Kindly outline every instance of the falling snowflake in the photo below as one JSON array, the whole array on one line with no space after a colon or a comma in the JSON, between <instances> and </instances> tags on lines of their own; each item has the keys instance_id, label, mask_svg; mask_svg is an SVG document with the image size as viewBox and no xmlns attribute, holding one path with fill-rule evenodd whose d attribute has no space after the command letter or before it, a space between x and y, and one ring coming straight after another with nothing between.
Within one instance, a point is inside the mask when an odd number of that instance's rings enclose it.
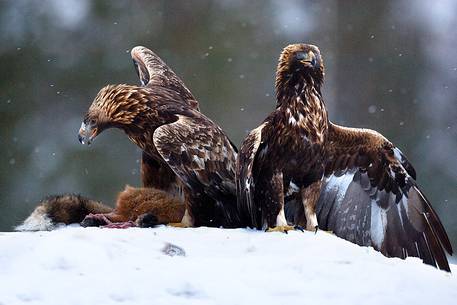
<instances>
[{"instance_id":1,"label":"falling snowflake","mask_svg":"<svg viewBox=\"0 0 457 305\"><path fill-rule=\"evenodd\" d=\"M370 105L368 108L368 112L371 114L375 113L377 110L377 106L375 105Z\"/></svg>"}]
</instances>

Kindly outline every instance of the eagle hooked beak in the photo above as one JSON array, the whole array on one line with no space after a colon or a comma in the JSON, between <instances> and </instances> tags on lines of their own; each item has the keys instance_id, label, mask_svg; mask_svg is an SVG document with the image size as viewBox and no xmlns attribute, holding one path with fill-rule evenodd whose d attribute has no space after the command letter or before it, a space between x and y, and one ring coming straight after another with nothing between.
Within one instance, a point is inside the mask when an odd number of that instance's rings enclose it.
<instances>
[{"instance_id":1,"label":"eagle hooked beak","mask_svg":"<svg viewBox=\"0 0 457 305\"><path fill-rule=\"evenodd\" d=\"M90 145L93 140L98 134L98 128L94 125L96 124L90 124L92 123L87 124L84 122L82 122L78 135L78 139L81 144L85 144Z\"/></svg>"},{"instance_id":2,"label":"eagle hooked beak","mask_svg":"<svg viewBox=\"0 0 457 305\"><path fill-rule=\"evenodd\" d=\"M316 67L317 63L316 57L314 53L311 51L310 51L306 53L302 52L297 55L297 59L304 65L307 66Z\"/></svg>"}]
</instances>

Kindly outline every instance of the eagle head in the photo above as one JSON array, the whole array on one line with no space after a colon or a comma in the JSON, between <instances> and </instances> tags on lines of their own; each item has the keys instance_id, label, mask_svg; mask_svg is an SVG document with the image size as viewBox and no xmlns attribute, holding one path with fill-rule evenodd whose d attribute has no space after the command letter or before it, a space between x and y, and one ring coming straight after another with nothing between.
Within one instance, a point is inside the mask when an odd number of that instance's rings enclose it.
<instances>
[{"instance_id":1,"label":"eagle head","mask_svg":"<svg viewBox=\"0 0 457 305\"><path fill-rule=\"evenodd\" d=\"M104 130L110 128L118 128L125 129L132 125L134 121L142 112L146 111L147 105L147 92L142 92L146 90L140 87L127 85L108 85L101 89L95 98L85 115L78 134L79 143L90 145L93 140Z\"/></svg>"},{"instance_id":2,"label":"eagle head","mask_svg":"<svg viewBox=\"0 0 457 305\"><path fill-rule=\"evenodd\" d=\"M305 83L316 87L320 90L324 77L324 67L322 58L318 47L308 44L291 44L284 48L279 58L276 77L276 88L281 89L282 87L293 86L301 83Z\"/></svg>"}]
</instances>

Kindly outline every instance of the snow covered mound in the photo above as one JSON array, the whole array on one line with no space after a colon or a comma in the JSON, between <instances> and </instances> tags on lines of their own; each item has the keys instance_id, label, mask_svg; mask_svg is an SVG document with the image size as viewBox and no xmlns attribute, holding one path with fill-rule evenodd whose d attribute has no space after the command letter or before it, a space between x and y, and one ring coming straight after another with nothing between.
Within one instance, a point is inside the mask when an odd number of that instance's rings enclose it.
<instances>
[{"instance_id":1,"label":"snow covered mound","mask_svg":"<svg viewBox=\"0 0 457 305\"><path fill-rule=\"evenodd\" d=\"M165 227L150 229L130 229L125 230L69 227L49 232L19 233L0 233L0 305L29 304L61 305L66 304L145 304L149 305L194 304L262 304L352 304L457 304L457 277L422 264L420 260L412 258L405 260L386 258L372 249L357 246L321 231L316 234L310 232L268 233L242 229L229 230L204 228L184 229ZM453 271L457 274L457 267L452 265Z\"/></svg>"}]
</instances>

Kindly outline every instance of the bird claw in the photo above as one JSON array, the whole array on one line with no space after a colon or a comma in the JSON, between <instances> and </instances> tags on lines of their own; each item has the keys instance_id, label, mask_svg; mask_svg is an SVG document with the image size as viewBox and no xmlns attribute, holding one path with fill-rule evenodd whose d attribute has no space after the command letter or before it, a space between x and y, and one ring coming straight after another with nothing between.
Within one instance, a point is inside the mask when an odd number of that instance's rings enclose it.
<instances>
[{"instance_id":1,"label":"bird claw","mask_svg":"<svg viewBox=\"0 0 457 305\"><path fill-rule=\"evenodd\" d=\"M315 226L315 234L317 234L319 227L317 226Z\"/></svg>"},{"instance_id":2,"label":"bird claw","mask_svg":"<svg viewBox=\"0 0 457 305\"><path fill-rule=\"evenodd\" d=\"M300 230L298 231L304 232L304 228L302 226L296 225L294 227L295 230Z\"/></svg>"},{"instance_id":3,"label":"bird claw","mask_svg":"<svg viewBox=\"0 0 457 305\"><path fill-rule=\"evenodd\" d=\"M299 230L303 231L303 228L302 228L298 226L293 226L285 225L283 226L277 226L272 228L268 228L264 231L267 232L281 232L287 234L288 234L288 231L295 230Z\"/></svg>"}]
</instances>

